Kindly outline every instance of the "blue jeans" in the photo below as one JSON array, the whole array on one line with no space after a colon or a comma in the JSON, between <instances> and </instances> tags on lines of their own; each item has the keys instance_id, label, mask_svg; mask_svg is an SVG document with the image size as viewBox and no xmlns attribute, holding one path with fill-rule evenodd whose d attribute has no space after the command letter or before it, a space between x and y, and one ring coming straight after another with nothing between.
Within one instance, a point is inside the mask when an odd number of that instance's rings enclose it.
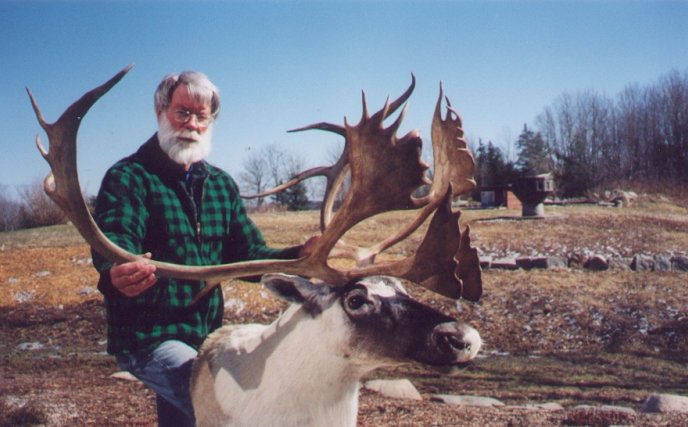
<instances>
[{"instance_id":1,"label":"blue jeans","mask_svg":"<svg viewBox=\"0 0 688 427\"><path fill-rule=\"evenodd\" d=\"M195 349L180 341L171 340L164 342L149 354L127 354L117 355L117 361L120 368L130 372L146 385L156 392L158 423L160 427L172 426L177 427L195 426L195 419L191 402L190 389L191 367L197 353Z\"/></svg>"}]
</instances>

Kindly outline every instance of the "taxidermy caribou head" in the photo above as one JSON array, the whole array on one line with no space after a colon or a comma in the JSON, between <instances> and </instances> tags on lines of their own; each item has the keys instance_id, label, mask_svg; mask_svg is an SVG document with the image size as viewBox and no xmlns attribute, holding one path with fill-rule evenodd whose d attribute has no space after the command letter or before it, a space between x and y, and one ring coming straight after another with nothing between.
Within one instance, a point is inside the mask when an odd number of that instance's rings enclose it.
<instances>
[{"instance_id":1,"label":"taxidermy caribou head","mask_svg":"<svg viewBox=\"0 0 688 427\"><path fill-rule=\"evenodd\" d=\"M385 276L374 276L358 280L337 288L324 287L299 276L267 275L262 279L265 286L294 304L271 325L236 325L223 327L210 336L203 346L193 368L191 393L198 426L356 426L359 378L376 368L408 361L415 361L431 365L455 365L470 361L477 353L482 342L474 329L436 310L409 298L398 279Z\"/></svg>"},{"instance_id":2,"label":"taxidermy caribou head","mask_svg":"<svg viewBox=\"0 0 688 427\"><path fill-rule=\"evenodd\" d=\"M406 108L388 128L382 123L409 99L415 85L415 77L403 95L369 116L364 94L362 119L356 126L319 123L296 130L320 129L344 136L345 144L340 158L334 165L306 170L287 183L262 195L278 192L313 176L325 176L327 183L320 221L321 235L309 255L293 260L261 260L209 266L185 266L154 261L157 275L205 281L206 286L196 297L196 301L224 280L264 274L264 285L294 304L271 325L244 325L222 327L206 340L195 363L192 384L192 396L199 425L356 425L358 379L365 373L381 365L410 361L436 365L454 365L466 362L476 355L482 343L476 330L410 298L402 288L399 278L450 298L477 301L483 291L477 251L471 247L468 227L461 231L459 224L460 211L451 209L453 199L474 189L474 160L463 137L460 118L446 98L446 116L442 118L442 86L432 122L434 177L431 182L425 175L429 166L420 159L422 141L417 130L400 137L396 135ZM76 136L80 122L91 107L131 69L127 66L104 84L88 92L68 108L54 124L46 123L34 97L28 92L37 118L49 138L50 150L46 152L37 136L36 144L52 169L44 183L45 192L60 206L93 249L116 263L141 259L140 255L129 253L111 242L98 228L87 209L78 180L76 160ZM395 210L416 210L412 219L394 235L365 249L345 244L341 238L359 223L378 214ZM377 263L377 255L415 233L432 216L416 249L408 257ZM351 182L340 207L334 211L334 199L348 175ZM350 258L355 265L338 269L328 262L335 257ZM424 197L413 196L418 188L425 185L428 191Z\"/></svg>"}]
</instances>

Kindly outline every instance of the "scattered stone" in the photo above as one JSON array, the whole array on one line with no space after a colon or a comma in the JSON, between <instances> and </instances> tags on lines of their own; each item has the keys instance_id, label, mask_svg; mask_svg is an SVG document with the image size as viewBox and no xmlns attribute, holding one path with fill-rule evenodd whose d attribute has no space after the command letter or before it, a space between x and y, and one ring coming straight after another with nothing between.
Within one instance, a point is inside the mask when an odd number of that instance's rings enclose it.
<instances>
[{"instance_id":1,"label":"scattered stone","mask_svg":"<svg viewBox=\"0 0 688 427\"><path fill-rule=\"evenodd\" d=\"M398 399L418 400L422 400L422 397L413 384L407 379L396 379L394 380L372 380L365 383L364 387L369 390L379 393L386 397Z\"/></svg>"},{"instance_id":2,"label":"scattered stone","mask_svg":"<svg viewBox=\"0 0 688 427\"><path fill-rule=\"evenodd\" d=\"M111 378L121 380L129 381L133 381L135 382L139 381L136 377L129 372L127 371L120 371L114 373L109 377Z\"/></svg>"},{"instance_id":3,"label":"scattered stone","mask_svg":"<svg viewBox=\"0 0 688 427\"><path fill-rule=\"evenodd\" d=\"M487 269L491 268L492 260L493 260L491 256L480 256L479 260L480 264L480 267L483 269Z\"/></svg>"},{"instance_id":4,"label":"scattered stone","mask_svg":"<svg viewBox=\"0 0 688 427\"><path fill-rule=\"evenodd\" d=\"M497 259L492 262L491 268L499 269L512 270L516 270L519 268L516 262L516 258L500 258L502 259Z\"/></svg>"},{"instance_id":5,"label":"scattered stone","mask_svg":"<svg viewBox=\"0 0 688 427\"><path fill-rule=\"evenodd\" d=\"M85 297L90 295L96 292L96 289L92 287L85 287L81 289L80 289L78 293L80 296Z\"/></svg>"},{"instance_id":6,"label":"scattered stone","mask_svg":"<svg viewBox=\"0 0 688 427\"><path fill-rule=\"evenodd\" d=\"M517 266L522 269L526 270L530 270L533 266L532 258L528 257L517 257L515 261Z\"/></svg>"},{"instance_id":7,"label":"scattered stone","mask_svg":"<svg viewBox=\"0 0 688 427\"><path fill-rule=\"evenodd\" d=\"M662 413L673 412L688 413L688 397L670 394L652 394L646 398L641 408L641 412L646 413Z\"/></svg>"},{"instance_id":8,"label":"scattered stone","mask_svg":"<svg viewBox=\"0 0 688 427\"><path fill-rule=\"evenodd\" d=\"M638 254L634 256L631 265L631 269L635 271L653 271L655 266L655 262L652 256Z\"/></svg>"},{"instance_id":9,"label":"scattered stone","mask_svg":"<svg viewBox=\"0 0 688 427\"><path fill-rule=\"evenodd\" d=\"M654 270L657 271L663 271L661 272L671 271L671 259L669 256L663 255L655 255L654 260Z\"/></svg>"},{"instance_id":10,"label":"scattered stone","mask_svg":"<svg viewBox=\"0 0 688 427\"><path fill-rule=\"evenodd\" d=\"M87 258L81 257L71 257L71 262L77 265L91 265L92 263L92 258L90 257L85 257Z\"/></svg>"},{"instance_id":11,"label":"scattered stone","mask_svg":"<svg viewBox=\"0 0 688 427\"><path fill-rule=\"evenodd\" d=\"M504 403L496 399L487 397L466 395L456 395L438 394L431 397L432 401L440 402L453 405L462 406L492 407L500 406L504 406Z\"/></svg>"},{"instance_id":12,"label":"scattered stone","mask_svg":"<svg viewBox=\"0 0 688 427\"><path fill-rule=\"evenodd\" d=\"M45 349L45 345L39 342L25 342L18 345L16 349L23 351L37 351Z\"/></svg>"},{"instance_id":13,"label":"scattered stone","mask_svg":"<svg viewBox=\"0 0 688 427\"><path fill-rule=\"evenodd\" d=\"M637 415L637 412L632 408L623 406L611 405L604 405L597 407L598 410L603 411L615 412L624 413L628 415L633 415L633 416Z\"/></svg>"},{"instance_id":14,"label":"scattered stone","mask_svg":"<svg viewBox=\"0 0 688 427\"><path fill-rule=\"evenodd\" d=\"M687 272L688 270L688 256L678 255L674 256L672 256L670 260L671 260L672 270L674 271L678 271Z\"/></svg>"},{"instance_id":15,"label":"scattered stone","mask_svg":"<svg viewBox=\"0 0 688 427\"><path fill-rule=\"evenodd\" d=\"M606 259L600 255L593 255L586 260L583 265L585 269L596 271L605 271L609 269L609 265Z\"/></svg>"},{"instance_id":16,"label":"scattered stone","mask_svg":"<svg viewBox=\"0 0 688 427\"><path fill-rule=\"evenodd\" d=\"M610 257L607 261L609 265L609 269L616 270L622 270L626 271L631 269L631 258L615 257Z\"/></svg>"},{"instance_id":17,"label":"scattered stone","mask_svg":"<svg viewBox=\"0 0 688 427\"><path fill-rule=\"evenodd\" d=\"M580 253L571 253L568 257L568 266L571 268L583 268L584 265L587 260L586 256Z\"/></svg>"},{"instance_id":18,"label":"scattered stone","mask_svg":"<svg viewBox=\"0 0 688 427\"><path fill-rule=\"evenodd\" d=\"M14 277L9 277L8 279L8 283L11 285L15 285L20 283L22 281L18 278Z\"/></svg>"},{"instance_id":19,"label":"scattered stone","mask_svg":"<svg viewBox=\"0 0 688 427\"><path fill-rule=\"evenodd\" d=\"M563 269L568 267L568 261L565 257L551 256L547 256L543 257L534 257L532 260L533 268L552 269Z\"/></svg>"},{"instance_id":20,"label":"scattered stone","mask_svg":"<svg viewBox=\"0 0 688 427\"><path fill-rule=\"evenodd\" d=\"M45 270L34 273L34 276L40 278L50 276L52 273L49 271Z\"/></svg>"},{"instance_id":21,"label":"scattered stone","mask_svg":"<svg viewBox=\"0 0 688 427\"><path fill-rule=\"evenodd\" d=\"M527 409L539 410L550 411L560 411L565 409L561 404L554 402L548 402L546 403L527 404L520 407Z\"/></svg>"},{"instance_id":22,"label":"scattered stone","mask_svg":"<svg viewBox=\"0 0 688 427\"><path fill-rule=\"evenodd\" d=\"M584 260L583 267L585 269L595 271L603 271L608 269L608 264L607 259L599 255L593 255Z\"/></svg>"},{"instance_id":23,"label":"scattered stone","mask_svg":"<svg viewBox=\"0 0 688 427\"><path fill-rule=\"evenodd\" d=\"M14 298L16 302L21 303L25 303L34 300L35 296L35 291L31 290L22 290L24 291L19 291L15 293Z\"/></svg>"}]
</instances>

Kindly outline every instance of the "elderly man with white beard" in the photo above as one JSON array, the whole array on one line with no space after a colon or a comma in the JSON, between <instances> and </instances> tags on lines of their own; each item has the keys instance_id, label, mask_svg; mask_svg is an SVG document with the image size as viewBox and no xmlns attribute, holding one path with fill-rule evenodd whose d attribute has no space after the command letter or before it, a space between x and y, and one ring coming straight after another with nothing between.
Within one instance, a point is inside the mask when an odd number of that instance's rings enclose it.
<instances>
[{"instance_id":1,"label":"elderly man with white beard","mask_svg":"<svg viewBox=\"0 0 688 427\"><path fill-rule=\"evenodd\" d=\"M94 216L99 227L115 243L133 253L144 254L145 258L186 265L210 265L254 259L290 259L305 254L309 244L280 249L269 248L255 224L248 218L235 183L229 175L205 160L211 149L212 128L221 108L218 89L203 73L184 72L164 77L155 94L155 110L159 125L158 131L132 155L119 161L107 171L98 194ZM201 300L192 305L191 301L204 285L200 282L156 277L154 266L145 261L114 264L93 253L94 265L100 274L98 288L105 298L108 328L108 353L115 355L120 367L131 373L156 392L159 426L193 426L195 421L188 391L191 365L199 347L209 333L221 326L224 306L221 288L217 287Z\"/></svg>"}]
</instances>

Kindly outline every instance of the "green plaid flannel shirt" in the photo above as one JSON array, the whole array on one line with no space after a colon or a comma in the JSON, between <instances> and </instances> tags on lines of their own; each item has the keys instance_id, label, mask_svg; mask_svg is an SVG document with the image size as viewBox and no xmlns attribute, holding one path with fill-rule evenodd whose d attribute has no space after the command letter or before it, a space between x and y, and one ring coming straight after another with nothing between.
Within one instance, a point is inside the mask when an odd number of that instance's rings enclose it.
<instances>
[{"instance_id":1,"label":"green plaid flannel shirt","mask_svg":"<svg viewBox=\"0 0 688 427\"><path fill-rule=\"evenodd\" d=\"M186 185L183 171L161 150L155 135L134 154L116 163L105 175L96 202L95 219L102 231L115 243L133 253L151 252L156 260L188 265L211 265L244 260L273 258L280 259L295 258L298 254L298 247L279 250L267 247L259 230L247 215L236 185L229 175L205 162L195 164L190 178L191 186ZM113 287L109 278L109 269L112 263L93 252L94 265L101 274L98 287L105 297L108 328L108 352L112 354L149 352L162 342L171 339L180 340L197 349L209 333L221 326L224 306L221 289L218 287L202 300L191 306L191 301L203 286L201 282L195 281L159 278L157 284L137 297L126 297Z\"/></svg>"}]
</instances>

